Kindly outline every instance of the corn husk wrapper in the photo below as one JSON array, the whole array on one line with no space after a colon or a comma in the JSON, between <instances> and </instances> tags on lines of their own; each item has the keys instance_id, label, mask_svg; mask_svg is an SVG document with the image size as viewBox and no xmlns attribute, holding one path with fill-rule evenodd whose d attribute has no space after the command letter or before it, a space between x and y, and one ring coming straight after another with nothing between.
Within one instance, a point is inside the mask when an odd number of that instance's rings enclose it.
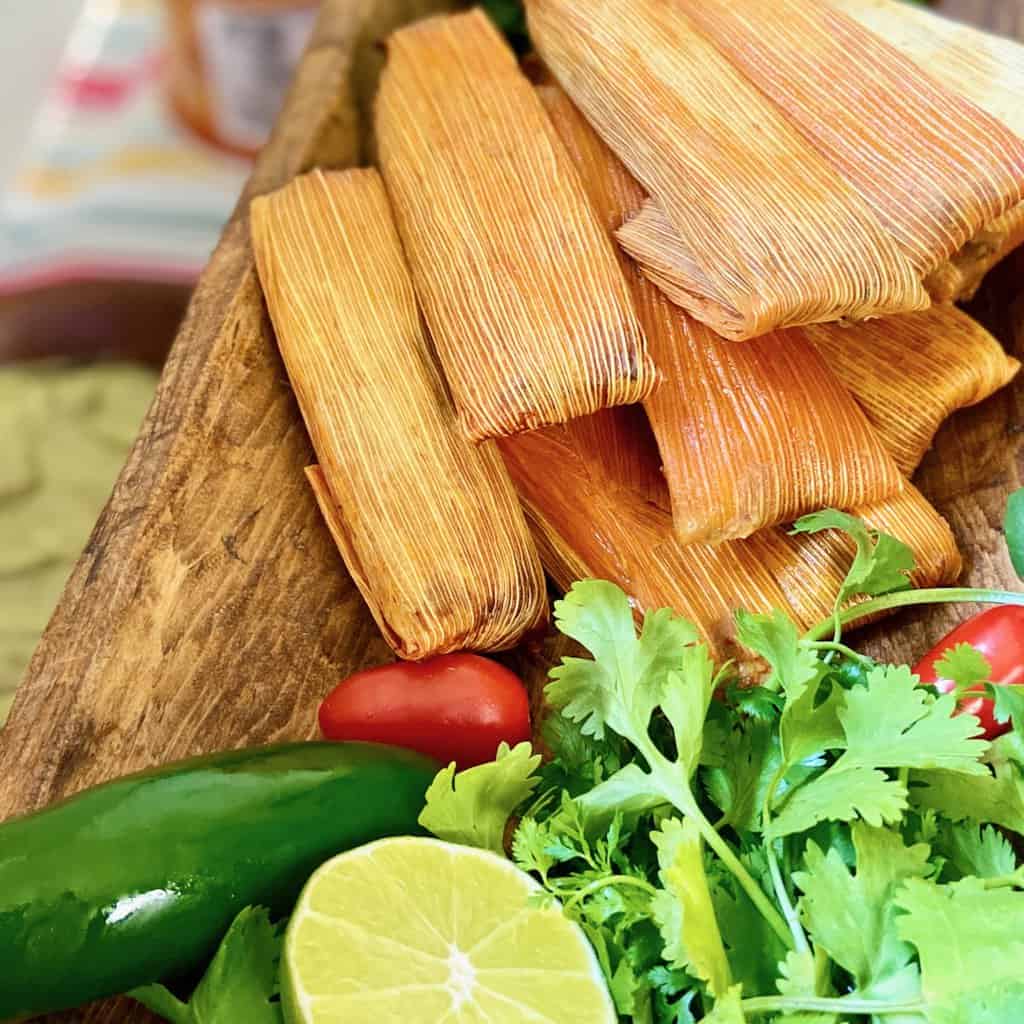
<instances>
[{"instance_id":1,"label":"corn husk wrapper","mask_svg":"<svg viewBox=\"0 0 1024 1024\"><path fill-rule=\"evenodd\" d=\"M833 5L887 41L948 88L965 97L1003 123L1020 138L1024 136L1024 46L1020 42L983 31L943 17L924 8L895 0L833 0ZM932 296L941 301L971 298L988 270L1024 242L1024 206L1019 206L988 226L959 252L930 275L927 284Z\"/></svg>"},{"instance_id":2,"label":"corn husk wrapper","mask_svg":"<svg viewBox=\"0 0 1024 1024\"><path fill-rule=\"evenodd\" d=\"M425 20L392 35L378 99L376 125L381 165L424 311L466 432L475 440L509 434L642 399L658 381L617 263L614 248L593 217L577 176L515 56L480 10L466 14Z\"/></svg>"},{"instance_id":3,"label":"corn husk wrapper","mask_svg":"<svg viewBox=\"0 0 1024 1024\"><path fill-rule=\"evenodd\" d=\"M310 174L252 204L252 232L259 273L283 357L323 472L310 474L315 493L352 576L389 643L401 657L417 659L457 649L502 650L545 623L547 605L542 570L510 481L494 445L475 446L463 437L430 348L380 177L374 170Z\"/></svg>"},{"instance_id":4,"label":"corn husk wrapper","mask_svg":"<svg viewBox=\"0 0 1024 1024\"><path fill-rule=\"evenodd\" d=\"M594 577L612 580L628 593L640 612L668 606L694 623L717 659L735 658L754 669L752 655L736 642L734 616L737 608L763 613L779 607L805 629L828 616L840 583L852 560L853 549L845 537L833 531L811 536L789 537L783 528L769 528L748 539L716 545L683 545L675 535L664 489L659 499L649 491L650 467L659 458L653 436L639 428L635 414L618 408L567 424L500 440L499 444L522 500L546 569L563 590L576 579ZM897 498L857 511L870 525L895 535L913 547L920 567L912 578L916 586L930 586L953 581L960 571L959 555L947 524L909 484ZM608 449L623 453L612 462L604 455Z\"/></svg>"},{"instance_id":5,"label":"corn husk wrapper","mask_svg":"<svg viewBox=\"0 0 1024 1024\"><path fill-rule=\"evenodd\" d=\"M795 329L787 334L798 334L815 346L831 369L862 405L886 449L892 453L903 474L912 476L944 420L958 409L979 403L1010 382L1020 370L1020 362L1007 355L997 340L970 316L953 306L937 306L923 313L866 322L848 327L821 325Z\"/></svg>"},{"instance_id":6,"label":"corn husk wrapper","mask_svg":"<svg viewBox=\"0 0 1024 1024\"><path fill-rule=\"evenodd\" d=\"M1003 123L959 93L947 88L884 39L822 0L676 0L673 4L766 96L869 205L922 275L927 275L1024 199L1024 144Z\"/></svg>"},{"instance_id":7,"label":"corn husk wrapper","mask_svg":"<svg viewBox=\"0 0 1024 1024\"><path fill-rule=\"evenodd\" d=\"M659 0L526 0L531 35L546 63L598 132L662 208L679 242L669 265L651 273L652 262L634 248L636 225L620 233L619 240L660 286L670 276L673 300L724 336L734 340L755 337L779 326L867 317L926 308L930 302L917 273L866 204L785 119L680 13L676 5Z\"/></svg>"},{"instance_id":8,"label":"corn husk wrapper","mask_svg":"<svg viewBox=\"0 0 1024 1024\"><path fill-rule=\"evenodd\" d=\"M1024 204L1020 204L996 221L989 225L955 255L930 274L925 282L930 292L938 302L967 301L974 297L988 272L1011 253L1024 243Z\"/></svg>"},{"instance_id":9,"label":"corn husk wrapper","mask_svg":"<svg viewBox=\"0 0 1024 1024\"><path fill-rule=\"evenodd\" d=\"M629 262L624 269L654 359L666 380L644 403L660 449L677 534L684 543L714 543L748 536L765 527L789 521L825 506L847 508L886 498L901 491L904 480L859 406L814 347L796 330L772 333L739 345L722 339L673 304ZM547 85L538 89L546 109L575 163L601 222L612 232L644 203L641 188L559 88Z\"/></svg>"}]
</instances>

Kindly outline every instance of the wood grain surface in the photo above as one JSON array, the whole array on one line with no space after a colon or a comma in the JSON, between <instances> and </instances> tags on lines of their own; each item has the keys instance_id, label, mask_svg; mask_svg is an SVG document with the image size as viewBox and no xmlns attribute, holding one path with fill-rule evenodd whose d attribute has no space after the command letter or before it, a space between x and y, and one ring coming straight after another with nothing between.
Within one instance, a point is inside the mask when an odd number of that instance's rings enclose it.
<instances>
[{"instance_id":1,"label":"wood grain surface","mask_svg":"<svg viewBox=\"0 0 1024 1024\"><path fill-rule=\"evenodd\" d=\"M277 128L193 299L139 438L33 659L0 741L0 819L38 807L109 777L188 755L226 747L314 735L316 702L337 679L360 667L389 659L389 653L341 563L302 475L312 456L264 311L248 245L247 201L313 165L346 166L361 160L360 115L366 104L352 84L358 54L375 59L368 38L430 4L380 0L369 19L352 20L352 0L329 0ZM951 521L966 554L968 583L1017 587L1000 530L1006 495L1024 481L1024 386L1024 381L947 424L919 474L919 484ZM1024 355L1024 253L996 270L973 308L1018 356ZM904 659L928 646L964 614L962 610L909 616L868 632L868 643L879 653ZM1024 0L950 0L939 7L968 20L1024 35ZM155 1021L124 1000L46 1019L95 1023ZM550 638L541 650L521 652L513 659L532 682L539 682L561 644Z\"/></svg>"}]
</instances>

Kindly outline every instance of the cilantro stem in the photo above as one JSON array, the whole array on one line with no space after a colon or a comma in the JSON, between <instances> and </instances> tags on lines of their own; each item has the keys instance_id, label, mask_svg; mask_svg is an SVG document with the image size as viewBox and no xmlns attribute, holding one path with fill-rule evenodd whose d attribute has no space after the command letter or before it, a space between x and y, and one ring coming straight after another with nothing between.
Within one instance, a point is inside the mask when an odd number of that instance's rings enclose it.
<instances>
[{"instance_id":1,"label":"cilantro stem","mask_svg":"<svg viewBox=\"0 0 1024 1024\"><path fill-rule=\"evenodd\" d=\"M687 786L679 787L674 779L665 776L664 771L670 765L649 742L644 754L656 778L660 775L661 784L659 788L663 797L685 816L690 818L697 826L705 843L715 852L734 876L754 905L787 948L793 948L793 938L785 921L756 880L752 877L724 838L715 828L700 809Z\"/></svg>"},{"instance_id":2,"label":"cilantro stem","mask_svg":"<svg viewBox=\"0 0 1024 1024\"><path fill-rule=\"evenodd\" d=\"M767 839L764 844L769 871L776 897L795 944L795 948L800 952L808 952L810 947L794 907L790 899L780 872L773 842ZM762 830L766 832L771 815L771 808L777 790L785 775L787 767L784 761L776 770L766 791L762 808Z\"/></svg>"},{"instance_id":3,"label":"cilantro stem","mask_svg":"<svg viewBox=\"0 0 1024 1024\"><path fill-rule=\"evenodd\" d=\"M804 634L804 640L819 641L835 633L835 627L851 624L864 618L897 608L952 603L975 603L1005 605L1024 605L1024 593L972 588L933 588L916 590L904 590L874 598L843 610L817 624Z\"/></svg>"},{"instance_id":4,"label":"cilantro stem","mask_svg":"<svg viewBox=\"0 0 1024 1024\"><path fill-rule=\"evenodd\" d=\"M611 875L593 881L576 892L563 905L563 909L568 910L591 895L608 886L630 886L642 889L650 895L656 895L658 890L644 879L626 875Z\"/></svg>"},{"instance_id":5,"label":"cilantro stem","mask_svg":"<svg viewBox=\"0 0 1024 1024\"><path fill-rule=\"evenodd\" d=\"M763 996L742 1000L741 1007L745 1015L756 1015L781 1012L788 1013L804 1011L839 1014L843 1012L862 1015L921 1014L925 1013L925 1004L921 1001L900 1003L850 997Z\"/></svg>"},{"instance_id":6,"label":"cilantro stem","mask_svg":"<svg viewBox=\"0 0 1024 1024\"><path fill-rule=\"evenodd\" d=\"M842 654L848 658L868 666L873 664L872 659L856 651L842 643L834 641L816 641L810 642L807 646L815 650L834 651Z\"/></svg>"},{"instance_id":7,"label":"cilantro stem","mask_svg":"<svg viewBox=\"0 0 1024 1024\"><path fill-rule=\"evenodd\" d=\"M698 812L696 820L705 841L714 851L733 874L751 900L770 926L787 948L793 948L793 937L784 919L779 913L755 879L751 876L724 838L714 829L703 815Z\"/></svg>"},{"instance_id":8,"label":"cilantro stem","mask_svg":"<svg viewBox=\"0 0 1024 1024\"><path fill-rule=\"evenodd\" d=\"M795 948L798 952L805 953L810 951L810 946L784 883L778 864L773 841L766 841L765 846L769 871L777 901L781 909L795 944Z\"/></svg>"}]
</instances>

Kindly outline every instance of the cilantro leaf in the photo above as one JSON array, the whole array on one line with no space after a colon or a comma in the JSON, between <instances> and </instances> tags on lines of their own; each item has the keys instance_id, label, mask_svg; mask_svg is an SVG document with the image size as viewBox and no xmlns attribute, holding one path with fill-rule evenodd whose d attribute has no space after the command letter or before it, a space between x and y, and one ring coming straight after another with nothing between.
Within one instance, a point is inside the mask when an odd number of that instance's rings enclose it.
<instances>
[{"instance_id":1,"label":"cilantro leaf","mask_svg":"<svg viewBox=\"0 0 1024 1024\"><path fill-rule=\"evenodd\" d=\"M763 657L770 665L772 672L765 684L770 689L782 688L789 700L796 700L810 684L821 677L822 667L815 651L801 644L796 626L786 614L776 608L770 615L754 615L741 610L736 613L737 639L741 644Z\"/></svg>"},{"instance_id":2,"label":"cilantro leaf","mask_svg":"<svg viewBox=\"0 0 1024 1024\"><path fill-rule=\"evenodd\" d=\"M545 788L569 789L573 795L584 792L620 769L630 758L629 745L618 736L607 732L601 741L584 734L579 724L560 714L554 713L545 716L540 729L542 743L553 756L549 761L542 763L540 771Z\"/></svg>"},{"instance_id":3,"label":"cilantro leaf","mask_svg":"<svg viewBox=\"0 0 1024 1024\"><path fill-rule=\"evenodd\" d=\"M993 716L997 722L1002 723L1012 721L1014 729L1019 733L1024 732L1024 686L1007 684L999 685L990 684L986 688L987 694L993 701Z\"/></svg>"},{"instance_id":4,"label":"cilantro leaf","mask_svg":"<svg viewBox=\"0 0 1024 1024\"><path fill-rule=\"evenodd\" d=\"M706 866L712 902L734 981L742 986L744 993L771 992L776 976L776 964L785 954L786 950L778 937L731 874L713 857ZM767 865L754 864L747 854L740 858L753 876L760 877L767 874ZM765 879L761 885L770 887L770 882Z\"/></svg>"},{"instance_id":5,"label":"cilantro leaf","mask_svg":"<svg viewBox=\"0 0 1024 1024\"><path fill-rule=\"evenodd\" d=\"M1024 579L1024 488L1020 488L1009 496L1004 526L1007 543L1012 564L1019 578Z\"/></svg>"},{"instance_id":6,"label":"cilantro leaf","mask_svg":"<svg viewBox=\"0 0 1024 1024\"><path fill-rule=\"evenodd\" d=\"M707 648L701 643L683 648L678 658L678 669L668 673L666 689L661 699L661 709L671 726L676 748L676 763L684 772L687 779L691 779L700 761L703 739L703 727L713 693L715 673Z\"/></svg>"},{"instance_id":7,"label":"cilantro leaf","mask_svg":"<svg viewBox=\"0 0 1024 1024\"><path fill-rule=\"evenodd\" d=\"M249 1024L283 1024L282 1012L277 998L278 966L282 941L281 928L271 925L266 909L249 907L240 912L230 927L211 963L187 1004L181 1002L162 985L151 985L131 990L130 996L173 1024L235 1024L241 1020Z\"/></svg>"},{"instance_id":8,"label":"cilantro leaf","mask_svg":"<svg viewBox=\"0 0 1024 1024\"><path fill-rule=\"evenodd\" d=\"M635 764L629 764L611 777L577 798L576 803L590 828L604 828L616 812L632 817L666 805L666 798L659 792L650 775Z\"/></svg>"},{"instance_id":9,"label":"cilantro leaf","mask_svg":"<svg viewBox=\"0 0 1024 1024\"><path fill-rule=\"evenodd\" d=\"M554 835L549 824L527 817L520 822L513 837L512 847L513 859L523 871L537 873L547 883L548 873L559 861Z\"/></svg>"},{"instance_id":10,"label":"cilantro leaf","mask_svg":"<svg viewBox=\"0 0 1024 1024\"><path fill-rule=\"evenodd\" d=\"M911 774L910 799L915 808L934 810L954 821L969 819L979 822L995 824L1024 835L1024 781L1015 763L1006 762L994 765L983 775L975 777L947 771L915 772Z\"/></svg>"},{"instance_id":11,"label":"cilantro leaf","mask_svg":"<svg viewBox=\"0 0 1024 1024\"><path fill-rule=\"evenodd\" d=\"M982 879L970 878L946 886L918 879L909 879L893 898L903 913L896 922L901 937L916 947L920 961L928 1020L937 1024L980 1024L989 1022L1019 1020L1024 1012L1024 984L1020 979L1020 965L1024 950L1024 892L1007 889L987 889Z\"/></svg>"},{"instance_id":12,"label":"cilantro leaf","mask_svg":"<svg viewBox=\"0 0 1024 1024\"><path fill-rule=\"evenodd\" d=\"M419 824L443 840L487 849L500 854L504 852L504 833L508 820L517 807L532 794L539 781L534 774L541 760L539 755L533 755L531 744L524 742L510 749L507 743L500 744L495 761L470 768L456 774L454 762L438 773L426 792L426 805L419 817Z\"/></svg>"},{"instance_id":13,"label":"cilantro leaf","mask_svg":"<svg viewBox=\"0 0 1024 1024\"><path fill-rule=\"evenodd\" d=\"M769 787L782 760L776 730L769 724L752 719L727 732L721 747L722 760L720 765L702 770L702 777L709 796L723 813L722 824L728 824L738 831L759 831L761 811Z\"/></svg>"},{"instance_id":14,"label":"cilantro leaf","mask_svg":"<svg viewBox=\"0 0 1024 1024\"><path fill-rule=\"evenodd\" d=\"M974 823L947 823L943 824L939 834L941 849L949 866L961 877L974 875L983 878L999 878L1013 874L1017 869L1016 857L1010 844L1002 834L990 825L980 826Z\"/></svg>"},{"instance_id":15,"label":"cilantro leaf","mask_svg":"<svg viewBox=\"0 0 1024 1024\"><path fill-rule=\"evenodd\" d=\"M907 666L880 666L869 672L867 685L846 692L845 706L839 713L847 742L847 749L835 767L840 769L848 765L921 768L939 768L975 775L986 774L980 759L988 747L984 740L975 738L982 730L973 715L956 715L956 701L951 693L935 699L923 688Z\"/></svg>"},{"instance_id":16,"label":"cilantro leaf","mask_svg":"<svg viewBox=\"0 0 1024 1024\"><path fill-rule=\"evenodd\" d=\"M777 838L808 830L822 821L851 821L858 817L875 826L899 821L907 805L906 789L897 781L889 778L882 770L856 766L839 772L834 766L810 782L797 788L786 799L779 814L772 819L766 833L769 838Z\"/></svg>"},{"instance_id":17,"label":"cilantro leaf","mask_svg":"<svg viewBox=\"0 0 1024 1024\"><path fill-rule=\"evenodd\" d=\"M849 821L858 815L874 827L898 821L907 805L907 790L902 783L885 775L884 768L937 768L984 777L989 770L978 760L987 748L985 742L972 737L980 730L975 717L956 714L956 699L950 694L937 699L917 685L917 679L906 666L878 666L868 673L866 686L832 692L834 714L843 728L845 751L830 768L784 797L781 811L769 826L768 835L778 837L806 830L823 820ZM793 726L796 736L815 736L811 723L829 709L825 704L797 719L803 730ZM835 746L835 740L826 736L832 718L826 718L822 735ZM786 726L788 706L782 717ZM806 703L803 694L798 704Z\"/></svg>"},{"instance_id":18,"label":"cilantro leaf","mask_svg":"<svg viewBox=\"0 0 1024 1024\"><path fill-rule=\"evenodd\" d=\"M659 875L664 888L653 900L652 911L665 943L665 957L672 966L682 969L706 982L712 995L724 995L730 984L730 969L716 919L704 867L701 838L697 826L690 820L667 819L659 831L652 832L651 839L658 851Z\"/></svg>"},{"instance_id":19,"label":"cilantro leaf","mask_svg":"<svg viewBox=\"0 0 1024 1024\"><path fill-rule=\"evenodd\" d=\"M907 545L891 536L869 528L860 518L831 508L820 512L802 517L791 529L794 534L819 532L830 529L838 529L849 535L856 544L856 555L836 599L836 607L840 607L849 599L859 596L877 596L910 587L909 575L915 568L914 554Z\"/></svg>"},{"instance_id":20,"label":"cilantro leaf","mask_svg":"<svg viewBox=\"0 0 1024 1024\"><path fill-rule=\"evenodd\" d=\"M698 640L695 627L665 609L645 615L642 633L637 638L631 605L621 589L605 580L577 581L563 599L555 603L555 621L559 630L588 649L594 660L567 657L550 674L551 681L545 691L550 703L570 719L581 723L583 732L599 739L604 736L606 727L641 748L652 712L661 700L668 671L678 666L683 649Z\"/></svg>"},{"instance_id":21,"label":"cilantro leaf","mask_svg":"<svg viewBox=\"0 0 1024 1024\"><path fill-rule=\"evenodd\" d=\"M897 831L855 823L852 830L856 859L856 873L852 873L835 849L825 853L813 842L808 844L804 857L804 869L793 876L803 895L799 906L805 924L816 945L824 949L832 959L852 975L860 995L869 996L896 979L911 990L903 993L903 999L914 999L918 993L913 981L913 972L907 972L914 950L897 934L893 895L906 879L925 877L930 871L928 846L906 847Z\"/></svg>"},{"instance_id":22,"label":"cilantro leaf","mask_svg":"<svg viewBox=\"0 0 1024 1024\"><path fill-rule=\"evenodd\" d=\"M776 722L782 709L783 702L778 693L766 685L745 685L732 681L725 687L725 701L740 714L767 723Z\"/></svg>"},{"instance_id":23,"label":"cilantro leaf","mask_svg":"<svg viewBox=\"0 0 1024 1024\"><path fill-rule=\"evenodd\" d=\"M945 652L943 656L935 665L935 670L938 677L952 681L960 688L967 689L989 681L991 677L991 667L989 662L981 652L968 643L960 643Z\"/></svg>"},{"instance_id":24,"label":"cilantro leaf","mask_svg":"<svg viewBox=\"0 0 1024 1024\"><path fill-rule=\"evenodd\" d=\"M845 701L845 690L835 685L823 701L820 696L826 670L824 663L820 663L821 669L817 677L799 696L792 700L788 698L780 722L780 734L783 757L787 770L803 761L820 756L825 751L842 748L846 742L844 732L839 719L839 712Z\"/></svg>"},{"instance_id":25,"label":"cilantro leaf","mask_svg":"<svg viewBox=\"0 0 1024 1024\"><path fill-rule=\"evenodd\" d=\"M702 815L689 785L700 759L704 725L714 686L714 667L703 644L696 643L696 628L665 609L647 614L637 637L630 603L619 587L604 581L590 580L575 584L563 600L555 604L556 623L561 630L584 645L593 655L593 660L566 658L551 673L546 695L569 718L581 723L582 732L601 738L607 729L628 740L644 759L649 770L623 770L606 782L604 793L615 787L620 798L634 791L642 803L650 803L655 795L687 814ZM651 736L653 714L661 709L675 748L674 759L662 752Z\"/></svg>"}]
</instances>

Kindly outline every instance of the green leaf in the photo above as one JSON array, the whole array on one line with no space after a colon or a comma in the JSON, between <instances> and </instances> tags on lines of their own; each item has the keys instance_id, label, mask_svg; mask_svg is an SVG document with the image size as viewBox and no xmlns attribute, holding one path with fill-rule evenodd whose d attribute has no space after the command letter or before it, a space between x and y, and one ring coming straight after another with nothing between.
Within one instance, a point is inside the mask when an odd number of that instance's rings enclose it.
<instances>
[{"instance_id":1,"label":"green leaf","mask_svg":"<svg viewBox=\"0 0 1024 1024\"><path fill-rule=\"evenodd\" d=\"M981 652L968 643L960 643L945 652L943 656L935 665L935 670L938 677L950 680L964 690L991 680L991 667L989 662Z\"/></svg>"},{"instance_id":2,"label":"green leaf","mask_svg":"<svg viewBox=\"0 0 1024 1024\"><path fill-rule=\"evenodd\" d=\"M783 758L787 770L808 759L817 757L826 751L840 749L846 745L845 735L839 718L839 712L845 701L845 691L839 686L834 686L824 700L819 699L826 669L822 662L822 670L816 680L812 683L794 700L787 699L780 723L780 733Z\"/></svg>"},{"instance_id":3,"label":"green leaf","mask_svg":"<svg viewBox=\"0 0 1024 1024\"><path fill-rule=\"evenodd\" d=\"M1012 564L1018 576L1024 580L1024 488L1020 488L1009 496L1004 526L1007 543Z\"/></svg>"},{"instance_id":4,"label":"green leaf","mask_svg":"<svg viewBox=\"0 0 1024 1024\"><path fill-rule=\"evenodd\" d=\"M661 701L661 708L672 728L677 754L677 763L683 768L688 779L692 777L699 762L702 748L704 724L714 689L714 666L704 645L696 644L685 648L681 651L679 669L668 673L666 688Z\"/></svg>"},{"instance_id":5,"label":"green leaf","mask_svg":"<svg viewBox=\"0 0 1024 1024\"><path fill-rule=\"evenodd\" d=\"M954 821L969 819L982 823L995 824L1024 835L1024 787L1019 770L1013 763L1004 762L993 766L986 774L976 777L946 771L916 772L911 775L910 800L918 809L932 809Z\"/></svg>"},{"instance_id":6,"label":"green leaf","mask_svg":"<svg viewBox=\"0 0 1024 1024\"><path fill-rule=\"evenodd\" d=\"M665 943L665 958L672 965L706 982L711 993L716 996L724 994L731 983L729 966L717 922L704 868L702 844L698 827L690 820L666 819L660 830L652 833L651 838L658 852L659 874L664 889L653 900L652 911Z\"/></svg>"},{"instance_id":7,"label":"green leaf","mask_svg":"<svg viewBox=\"0 0 1024 1024\"><path fill-rule=\"evenodd\" d=\"M606 727L642 748L651 714L662 698L668 672L679 667L683 650L698 639L695 627L665 609L646 615L641 636L636 635L632 609L624 592L610 582L586 579L573 585L563 600L555 602L555 622L559 630L585 647L594 659L566 658L552 672L545 692L550 703L567 717L582 724L583 733L602 739Z\"/></svg>"},{"instance_id":8,"label":"green leaf","mask_svg":"<svg viewBox=\"0 0 1024 1024\"><path fill-rule=\"evenodd\" d=\"M821 512L805 516L794 524L792 533L815 533L830 529L838 529L848 534L855 542L857 549L856 556L836 599L836 607L842 606L849 599L858 596L877 596L908 588L910 584L909 575L915 568L914 554L907 545L891 536L871 529L859 518L833 509L828 509Z\"/></svg>"},{"instance_id":9,"label":"green leaf","mask_svg":"<svg viewBox=\"0 0 1024 1024\"><path fill-rule=\"evenodd\" d=\"M920 961L929 1022L968 1024L1000 1020L1007 1022L1022 1019L1017 1011L1024 1010L1024 986L1021 981L1021 963L1024 956L1024 893L1010 889L986 889L982 880L971 877L947 886L912 878L894 895L895 904L904 912L896 922L901 937L916 947ZM997 1010L1005 1016L994 1016Z\"/></svg>"},{"instance_id":10,"label":"green leaf","mask_svg":"<svg viewBox=\"0 0 1024 1024\"><path fill-rule=\"evenodd\" d=\"M924 769L935 768L983 776L987 771L979 760L987 748L985 741L975 738L981 728L973 715L956 715L956 699L950 694L936 699L923 688L907 666L880 666L869 672L866 686L846 691L845 707L838 712L846 736L847 748L835 767L904 767Z\"/></svg>"},{"instance_id":11,"label":"green leaf","mask_svg":"<svg viewBox=\"0 0 1024 1024\"><path fill-rule=\"evenodd\" d=\"M783 707L783 700L779 693L765 685L759 684L752 685L739 683L734 680L728 683L724 690L725 703L741 715L767 723L776 722Z\"/></svg>"},{"instance_id":12,"label":"green leaf","mask_svg":"<svg viewBox=\"0 0 1024 1024\"><path fill-rule=\"evenodd\" d=\"M776 838L808 830L822 821L851 821L858 817L875 826L899 821L907 805L907 791L898 781L891 779L881 770L861 766L839 771L834 767L796 789L786 798L781 810L772 820L767 831L768 838Z\"/></svg>"},{"instance_id":13,"label":"green leaf","mask_svg":"<svg viewBox=\"0 0 1024 1024\"><path fill-rule=\"evenodd\" d=\"M893 895L907 879L925 877L929 872L929 847L921 845L906 848L899 833L891 829L873 828L857 822L852 829L857 871L852 873L835 849L825 853L813 842L808 844L804 857L804 869L794 874L794 880L803 893L799 906L803 920L816 946L823 948L833 960L851 974L861 995L869 994L895 976L902 974L911 962L914 951L897 934Z\"/></svg>"},{"instance_id":14,"label":"green leaf","mask_svg":"<svg viewBox=\"0 0 1024 1024\"><path fill-rule=\"evenodd\" d=\"M785 954L785 947L747 894L720 862L713 858L706 865L712 902L734 981L742 986L743 992L760 993L771 991L776 979L776 964ZM745 856L744 865L756 877L763 872Z\"/></svg>"},{"instance_id":15,"label":"green leaf","mask_svg":"<svg viewBox=\"0 0 1024 1024\"><path fill-rule=\"evenodd\" d=\"M534 775L541 759L539 755L533 755L531 744L524 742L511 749L505 742L500 745L495 761L470 768L456 774L454 762L438 773L426 792L426 805L419 817L419 824L442 840L490 850L500 854L504 853L504 833L509 817L533 792L540 780Z\"/></svg>"},{"instance_id":16,"label":"green leaf","mask_svg":"<svg viewBox=\"0 0 1024 1024\"><path fill-rule=\"evenodd\" d=\"M990 685L986 688L988 696L993 700L993 714L997 722L1002 723L1012 721L1014 729L1019 733L1024 731L1024 685Z\"/></svg>"},{"instance_id":17,"label":"green leaf","mask_svg":"<svg viewBox=\"0 0 1024 1024\"><path fill-rule=\"evenodd\" d=\"M237 1024L243 1020L248 1024L282 1024L283 1018L279 1003L276 999L279 962L282 938L280 928L273 926L265 909L249 907L243 910L235 919L187 1005L180 1002L160 984L134 989L129 995L173 1024Z\"/></svg>"},{"instance_id":18,"label":"green leaf","mask_svg":"<svg viewBox=\"0 0 1024 1024\"><path fill-rule=\"evenodd\" d=\"M777 609L770 614L751 614L741 610L736 613L737 641L762 657L771 665L772 672L765 684L769 689L783 688L788 700L796 700L812 682L819 680L824 670L822 664L815 651L800 643L797 627L785 613Z\"/></svg>"},{"instance_id":19,"label":"green leaf","mask_svg":"<svg viewBox=\"0 0 1024 1024\"><path fill-rule=\"evenodd\" d=\"M588 828L603 829L617 812L629 818L651 811L666 804L666 800L657 789L651 776L635 764L629 764L608 779L576 798L575 803L579 808Z\"/></svg>"},{"instance_id":20,"label":"green leaf","mask_svg":"<svg viewBox=\"0 0 1024 1024\"><path fill-rule=\"evenodd\" d=\"M723 822L740 831L759 831L761 810L771 781L782 760L776 731L772 725L750 719L727 733L721 748L722 761L720 766L703 770L702 777L709 796L723 814Z\"/></svg>"},{"instance_id":21,"label":"green leaf","mask_svg":"<svg viewBox=\"0 0 1024 1024\"><path fill-rule=\"evenodd\" d=\"M548 850L555 840L548 823L542 823L531 817L527 817L520 821L513 836L512 851L514 861L521 870L539 874L546 883L548 873L559 860Z\"/></svg>"},{"instance_id":22,"label":"green leaf","mask_svg":"<svg viewBox=\"0 0 1024 1024\"><path fill-rule=\"evenodd\" d=\"M1011 845L1003 835L990 825L982 826L970 822L958 823L945 822L939 833L939 850L959 876L975 876L983 878L1000 878L1011 874L1017 869L1016 858Z\"/></svg>"}]
</instances>

